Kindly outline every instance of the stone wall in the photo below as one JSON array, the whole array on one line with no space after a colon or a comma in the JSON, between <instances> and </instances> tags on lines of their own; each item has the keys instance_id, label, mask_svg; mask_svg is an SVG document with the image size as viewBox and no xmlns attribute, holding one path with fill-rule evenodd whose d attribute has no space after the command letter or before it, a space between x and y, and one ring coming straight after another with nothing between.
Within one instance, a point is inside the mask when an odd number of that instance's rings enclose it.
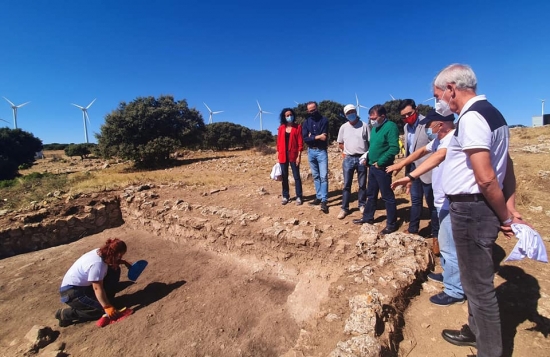
<instances>
[{"instance_id":1,"label":"stone wall","mask_svg":"<svg viewBox=\"0 0 550 357\"><path fill-rule=\"evenodd\" d=\"M9 219L11 223L6 227L0 227L0 258L6 257L47 248L75 241L83 237L101 232L104 230L122 225L123 221L118 197L107 196L100 199L85 198L71 203L70 207L65 210L66 215L51 215L49 208L44 208L28 213L12 215Z\"/></svg>"}]
</instances>

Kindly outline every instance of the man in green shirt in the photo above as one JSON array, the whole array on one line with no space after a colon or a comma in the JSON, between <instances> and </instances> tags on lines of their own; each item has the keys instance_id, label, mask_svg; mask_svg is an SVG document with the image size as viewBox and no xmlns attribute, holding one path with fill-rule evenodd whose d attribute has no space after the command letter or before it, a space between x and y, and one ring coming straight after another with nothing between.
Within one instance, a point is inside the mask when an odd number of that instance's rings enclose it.
<instances>
[{"instance_id":1,"label":"man in green shirt","mask_svg":"<svg viewBox=\"0 0 550 357\"><path fill-rule=\"evenodd\" d=\"M388 234L396 231L397 210L394 192L391 188L392 179L391 174L386 173L386 167L394 163L395 156L399 151L399 131L397 125L393 122L388 120L386 116L386 109L381 105L376 105L369 109L370 124L372 125L369 150L366 163L369 167L367 190L367 200L362 218L353 220L354 224L374 224L374 214L376 210L378 194L380 192L386 208L386 227L379 233L384 234Z\"/></svg>"}]
</instances>

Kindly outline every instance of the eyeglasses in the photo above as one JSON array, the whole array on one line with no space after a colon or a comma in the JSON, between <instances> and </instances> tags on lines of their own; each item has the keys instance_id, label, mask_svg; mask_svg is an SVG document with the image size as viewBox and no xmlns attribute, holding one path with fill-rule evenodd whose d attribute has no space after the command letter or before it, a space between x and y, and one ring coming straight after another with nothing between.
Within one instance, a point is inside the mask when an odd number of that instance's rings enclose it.
<instances>
[{"instance_id":1,"label":"eyeglasses","mask_svg":"<svg viewBox=\"0 0 550 357\"><path fill-rule=\"evenodd\" d=\"M415 111L413 110L409 112L404 114L405 115L401 115L401 118L407 118L414 114Z\"/></svg>"}]
</instances>

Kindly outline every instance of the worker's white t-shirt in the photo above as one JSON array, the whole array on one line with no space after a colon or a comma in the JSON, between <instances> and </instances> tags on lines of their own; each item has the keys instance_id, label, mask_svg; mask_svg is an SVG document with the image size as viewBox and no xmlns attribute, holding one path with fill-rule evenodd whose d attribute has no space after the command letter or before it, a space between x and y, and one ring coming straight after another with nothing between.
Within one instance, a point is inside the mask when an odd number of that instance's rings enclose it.
<instances>
[{"instance_id":1,"label":"worker's white t-shirt","mask_svg":"<svg viewBox=\"0 0 550 357\"><path fill-rule=\"evenodd\" d=\"M70 285L77 286L90 286L93 282L102 281L107 274L108 266L97 253L99 249L95 249L83 255L69 268L62 281L61 287Z\"/></svg>"}]
</instances>

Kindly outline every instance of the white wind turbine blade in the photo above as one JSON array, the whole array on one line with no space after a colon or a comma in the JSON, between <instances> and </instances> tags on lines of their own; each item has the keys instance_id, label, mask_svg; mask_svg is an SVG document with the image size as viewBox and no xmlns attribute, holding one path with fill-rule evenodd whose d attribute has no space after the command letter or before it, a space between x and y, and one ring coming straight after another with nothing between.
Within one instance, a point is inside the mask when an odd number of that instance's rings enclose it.
<instances>
[{"instance_id":1,"label":"white wind turbine blade","mask_svg":"<svg viewBox=\"0 0 550 357\"><path fill-rule=\"evenodd\" d=\"M300 104L296 101L293 102L297 105L298 105Z\"/></svg>"},{"instance_id":2,"label":"white wind turbine blade","mask_svg":"<svg viewBox=\"0 0 550 357\"><path fill-rule=\"evenodd\" d=\"M262 111L262 113L267 114L273 114L273 113L266 111Z\"/></svg>"},{"instance_id":3,"label":"white wind turbine blade","mask_svg":"<svg viewBox=\"0 0 550 357\"><path fill-rule=\"evenodd\" d=\"M357 93L355 93L356 99L356 107L360 107L359 101L358 98Z\"/></svg>"},{"instance_id":4,"label":"white wind turbine blade","mask_svg":"<svg viewBox=\"0 0 550 357\"><path fill-rule=\"evenodd\" d=\"M10 101L10 100L5 97L2 97L13 107L15 107L15 104Z\"/></svg>"},{"instance_id":5,"label":"white wind turbine blade","mask_svg":"<svg viewBox=\"0 0 550 357\"><path fill-rule=\"evenodd\" d=\"M216 111L214 112L211 113L213 114L223 113L225 111Z\"/></svg>"},{"instance_id":6,"label":"white wind turbine blade","mask_svg":"<svg viewBox=\"0 0 550 357\"><path fill-rule=\"evenodd\" d=\"M389 94L392 99L392 100L396 100L393 96L392 94Z\"/></svg>"},{"instance_id":7,"label":"white wind turbine blade","mask_svg":"<svg viewBox=\"0 0 550 357\"><path fill-rule=\"evenodd\" d=\"M205 102L202 103L206 106L206 107L211 114L213 112L211 110Z\"/></svg>"},{"instance_id":8,"label":"white wind turbine blade","mask_svg":"<svg viewBox=\"0 0 550 357\"><path fill-rule=\"evenodd\" d=\"M30 101L25 103L24 103L17 106L15 107L20 108L30 103Z\"/></svg>"},{"instance_id":9,"label":"white wind turbine blade","mask_svg":"<svg viewBox=\"0 0 550 357\"><path fill-rule=\"evenodd\" d=\"M429 98L423 101L423 102L427 102L433 100L434 100L434 105L435 107L436 99L435 97L430 97L432 98Z\"/></svg>"},{"instance_id":10,"label":"white wind turbine blade","mask_svg":"<svg viewBox=\"0 0 550 357\"><path fill-rule=\"evenodd\" d=\"M258 100L257 99L257 104L260 111L262 111L261 107Z\"/></svg>"},{"instance_id":11,"label":"white wind turbine blade","mask_svg":"<svg viewBox=\"0 0 550 357\"><path fill-rule=\"evenodd\" d=\"M259 115L261 114L261 111L259 111L254 118L255 121L258 116Z\"/></svg>"},{"instance_id":12,"label":"white wind turbine blade","mask_svg":"<svg viewBox=\"0 0 550 357\"><path fill-rule=\"evenodd\" d=\"M89 109L96 100L97 98L93 100L86 108L87 109Z\"/></svg>"},{"instance_id":13,"label":"white wind turbine blade","mask_svg":"<svg viewBox=\"0 0 550 357\"><path fill-rule=\"evenodd\" d=\"M73 103L69 103L72 105L79 108L79 109L84 110L85 108L81 106L77 105Z\"/></svg>"},{"instance_id":14,"label":"white wind turbine blade","mask_svg":"<svg viewBox=\"0 0 550 357\"><path fill-rule=\"evenodd\" d=\"M91 124L88 113L89 112L85 111L84 110L85 116L89 124L91 125Z\"/></svg>"},{"instance_id":15,"label":"white wind turbine blade","mask_svg":"<svg viewBox=\"0 0 550 357\"><path fill-rule=\"evenodd\" d=\"M7 122L5 123L11 124L9 122L5 120L0 118L0 121Z\"/></svg>"}]
</instances>

